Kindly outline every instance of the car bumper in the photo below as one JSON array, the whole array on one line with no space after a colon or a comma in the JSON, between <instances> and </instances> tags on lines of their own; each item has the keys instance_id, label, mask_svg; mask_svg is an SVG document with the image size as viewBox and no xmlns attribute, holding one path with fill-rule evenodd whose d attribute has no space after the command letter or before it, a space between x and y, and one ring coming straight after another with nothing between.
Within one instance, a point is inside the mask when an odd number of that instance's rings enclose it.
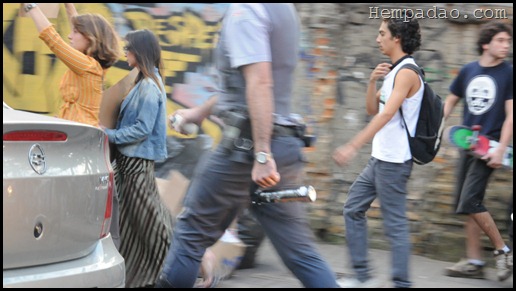
<instances>
[{"instance_id":1,"label":"car bumper","mask_svg":"<svg viewBox=\"0 0 516 291\"><path fill-rule=\"evenodd\" d=\"M29 287L52 287L56 288L71 287L125 287L125 264L124 260L117 250L110 235L100 240L92 253L85 257L69 261L46 265L8 270L3 270L3 287L20 287L24 288Z\"/></svg>"}]
</instances>

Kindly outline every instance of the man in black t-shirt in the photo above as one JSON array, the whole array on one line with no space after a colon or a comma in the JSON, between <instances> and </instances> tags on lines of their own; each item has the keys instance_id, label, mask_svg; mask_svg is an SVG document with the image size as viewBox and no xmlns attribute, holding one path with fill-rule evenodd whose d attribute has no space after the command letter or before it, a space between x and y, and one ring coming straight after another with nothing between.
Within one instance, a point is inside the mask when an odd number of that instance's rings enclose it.
<instances>
[{"instance_id":1,"label":"man in black t-shirt","mask_svg":"<svg viewBox=\"0 0 516 291\"><path fill-rule=\"evenodd\" d=\"M455 192L456 213L469 215L465 223L466 239L466 250L467 258L451 267L446 268L445 275L455 277L484 278L483 268L485 263L481 255L481 243L480 236L482 231L488 236L495 249L494 254L496 258L497 276L501 282L512 276L513 258L512 250L505 243L491 215L485 207L483 202L489 178L495 169L502 166L503 155L512 138L513 130L513 68L511 64L504 60L508 55L512 40L512 27L501 22L493 22L486 23L482 28L477 42L480 59L464 66L450 87L451 94L446 98L444 114L447 119L454 107L459 101L463 99L464 107L463 125L470 127L474 125L481 125L480 134L490 136L499 141L498 147L480 159L467 155L462 150L457 171L458 176Z\"/></svg>"}]
</instances>

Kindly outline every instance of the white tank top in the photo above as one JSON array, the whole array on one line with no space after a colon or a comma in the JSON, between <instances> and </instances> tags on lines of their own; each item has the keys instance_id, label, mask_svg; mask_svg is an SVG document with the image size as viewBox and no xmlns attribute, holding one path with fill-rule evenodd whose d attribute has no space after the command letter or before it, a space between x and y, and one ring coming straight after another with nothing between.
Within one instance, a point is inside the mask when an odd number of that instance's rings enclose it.
<instances>
[{"instance_id":1,"label":"white tank top","mask_svg":"<svg viewBox=\"0 0 516 291\"><path fill-rule=\"evenodd\" d=\"M381 129L376 134L373 139L372 146L372 156L383 161L395 163L403 163L412 158L407 136L403 121L398 110L389 122ZM420 110L424 87L423 81L420 79L421 85L419 89L414 95L409 98L405 98L402 104L403 116L411 136L414 136L416 125ZM400 63L390 72L385 76L381 90L379 112L383 112L385 104L392 94L395 76L399 69L405 64L410 63L415 64L413 58L407 58Z\"/></svg>"}]
</instances>

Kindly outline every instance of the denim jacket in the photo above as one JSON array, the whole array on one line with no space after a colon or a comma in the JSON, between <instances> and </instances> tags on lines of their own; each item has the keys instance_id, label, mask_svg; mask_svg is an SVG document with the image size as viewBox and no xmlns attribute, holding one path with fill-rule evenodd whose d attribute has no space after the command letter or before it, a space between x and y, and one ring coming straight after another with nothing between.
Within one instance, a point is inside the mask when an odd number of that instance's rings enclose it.
<instances>
[{"instance_id":1,"label":"denim jacket","mask_svg":"<svg viewBox=\"0 0 516 291\"><path fill-rule=\"evenodd\" d=\"M117 122L116 129L106 129L110 142L116 144L119 151L124 155L130 157L136 157L150 160L159 161L167 159L166 138L166 95L151 78L145 78L135 85L124 100L121 105L120 111ZM159 80L164 91L164 86L156 67L155 73Z\"/></svg>"}]
</instances>

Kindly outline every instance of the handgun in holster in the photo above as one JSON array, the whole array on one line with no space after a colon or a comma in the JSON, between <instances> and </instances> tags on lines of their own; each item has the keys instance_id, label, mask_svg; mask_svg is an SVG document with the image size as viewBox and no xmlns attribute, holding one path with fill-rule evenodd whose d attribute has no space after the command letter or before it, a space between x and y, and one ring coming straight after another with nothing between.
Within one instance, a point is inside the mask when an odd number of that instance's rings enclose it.
<instances>
[{"instance_id":1,"label":"handgun in holster","mask_svg":"<svg viewBox=\"0 0 516 291\"><path fill-rule=\"evenodd\" d=\"M231 151L235 149L248 150L248 151L252 149L253 145L251 129L251 124L248 115L242 112L230 111L225 113L223 117L224 124L223 135L220 144L225 150Z\"/></svg>"}]
</instances>

